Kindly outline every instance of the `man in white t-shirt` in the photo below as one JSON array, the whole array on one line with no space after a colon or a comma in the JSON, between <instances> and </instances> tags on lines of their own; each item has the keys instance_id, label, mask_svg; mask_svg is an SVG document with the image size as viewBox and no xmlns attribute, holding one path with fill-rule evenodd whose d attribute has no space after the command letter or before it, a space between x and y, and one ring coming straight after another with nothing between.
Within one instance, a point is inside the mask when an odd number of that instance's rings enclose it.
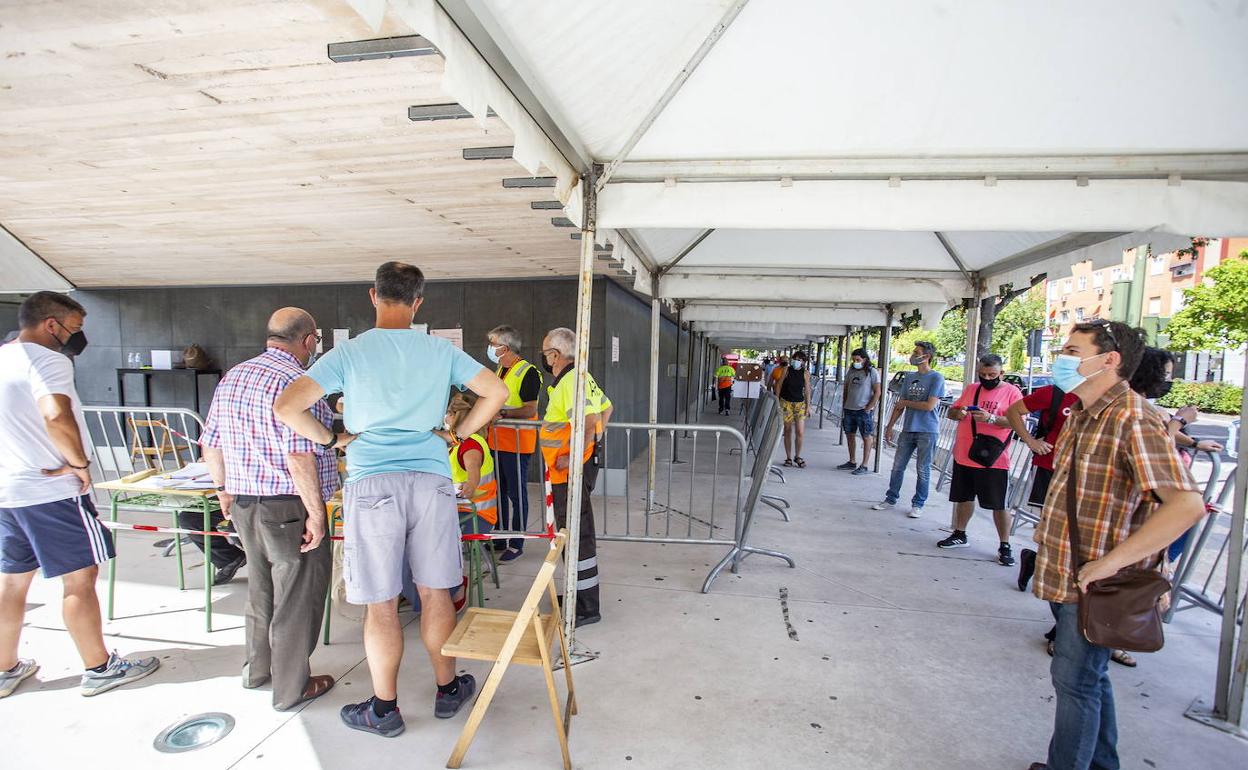
<instances>
[{"instance_id":1,"label":"man in white t-shirt","mask_svg":"<svg viewBox=\"0 0 1248 770\"><path fill-rule=\"evenodd\" d=\"M78 355L86 346L83 306L66 295L45 291L32 294L19 308L20 334L15 341L0 346L0 697L6 697L39 669L35 661L17 656L26 598L35 570L41 567L44 578L61 578L64 588L63 619L84 663L80 692L88 697L143 678L159 668L158 658L126 659L106 650L95 586L99 565L115 556L110 534L100 525L89 493L91 480L85 440L89 437L74 384L73 366L67 355Z\"/></svg>"}]
</instances>

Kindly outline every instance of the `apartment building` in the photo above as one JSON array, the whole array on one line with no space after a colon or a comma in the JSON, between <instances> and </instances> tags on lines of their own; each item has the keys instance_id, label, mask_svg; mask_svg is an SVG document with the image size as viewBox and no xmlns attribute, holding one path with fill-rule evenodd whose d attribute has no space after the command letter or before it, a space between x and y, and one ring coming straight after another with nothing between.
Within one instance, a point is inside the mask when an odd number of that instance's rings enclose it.
<instances>
[{"instance_id":1,"label":"apartment building","mask_svg":"<svg viewBox=\"0 0 1248 770\"><path fill-rule=\"evenodd\" d=\"M1184 306L1184 290L1199 284L1206 272L1223 260L1248 249L1248 238L1210 239L1192 255L1173 252L1157 255L1148 253L1147 245L1125 250L1120 264L1093 270L1091 261L1073 265L1071 275L1047 280L1046 295L1047 302L1045 338L1050 350L1057 348L1068 335L1074 324L1091 319L1118 317L1164 335L1164 327L1169 318ZM1242 360L1232 352L1227 355L1240 362L1238 372L1230 371L1236 367L1219 352L1185 355L1179 375L1187 379L1222 380L1224 364L1228 381L1242 378ZM1118 292L1119 316L1113 315L1114 285L1121 281ZM1138 282L1143 288L1137 293L1131 293L1130 282Z\"/></svg>"}]
</instances>

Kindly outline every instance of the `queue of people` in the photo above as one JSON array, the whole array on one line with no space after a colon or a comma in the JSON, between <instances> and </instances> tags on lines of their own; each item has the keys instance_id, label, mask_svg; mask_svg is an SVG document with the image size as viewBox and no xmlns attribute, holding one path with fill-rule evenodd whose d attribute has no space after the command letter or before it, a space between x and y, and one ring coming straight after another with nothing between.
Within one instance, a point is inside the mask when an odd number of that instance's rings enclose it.
<instances>
[{"instance_id":1,"label":"queue of people","mask_svg":"<svg viewBox=\"0 0 1248 770\"><path fill-rule=\"evenodd\" d=\"M313 673L310 666L334 562L326 538L326 503L339 489L338 452L345 449L343 576L348 602L366 606L363 634L373 693L368 699L342 707L341 720L352 728L392 738L405 731L396 688L404 650L397 600L411 586L420 607L420 633L435 680L434 717L451 718L476 695L476 681L440 652L456 623L456 592L464 588L460 525L485 533L499 527L522 534L528 525L527 462L539 446L552 476L554 516L565 527L575 381L576 334L567 328L552 329L542 342L541 364L551 377L544 419L537 419L542 372L521 357L522 341L514 327L501 325L488 332L486 357L499 368L492 372L447 341L410 328L424 301L424 275L413 265L390 261L380 266L368 295L375 308L375 327L318 356L317 322L302 308L279 308L267 322L265 351L229 370L215 391L200 441L220 506L219 520L234 527L242 548L213 542L215 573L220 583L248 565L243 688L271 686L273 708L285 711L322 696L336 684L332 676ZM123 658L105 648L95 582L98 566L116 555L110 534L99 522L92 501L88 436L68 354L80 353L86 344L83 306L62 293L38 292L22 304L20 338L0 348L0 611L0 698L8 695L39 669L35 661L16 657L25 599L36 569L65 583L64 619L83 659L82 693L90 696L143 679L160 668L157 658ZM579 626L602 620L591 494L602 457L602 438L613 407L592 375L587 382L584 471L575 615ZM497 540L503 564L522 555L524 537ZM327 397L336 394L345 430L337 433ZM497 423L500 419L532 421L532 429Z\"/></svg>"}]
</instances>

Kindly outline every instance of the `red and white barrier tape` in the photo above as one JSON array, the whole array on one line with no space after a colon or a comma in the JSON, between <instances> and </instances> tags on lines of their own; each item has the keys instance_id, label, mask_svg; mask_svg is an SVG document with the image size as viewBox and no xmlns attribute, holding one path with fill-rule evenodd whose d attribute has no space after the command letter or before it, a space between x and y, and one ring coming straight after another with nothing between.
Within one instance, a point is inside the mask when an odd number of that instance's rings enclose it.
<instances>
[{"instance_id":1,"label":"red and white barrier tape","mask_svg":"<svg viewBox=\"0 0 1248 770\"><path fill-rule=\"evenodd\" d=\"M544 499L546 531L544 537L550 539L552 550L554 547L553 540L555 536L555 525L553 501L553 490L548 465L544 469Z\"/></svg>"},{"instance_id":2,"label":"red and white barrier tape","mask_svg":"<svg viewBox=\"0 0 1248 770\"><path fill-rule=\"evenodd\" d=\"M189 529L125 523L100 520L99 523L104 527L111 530L152 532L153 533L221 537L226 537L237 533L218 531L204 531ZM528 533L524 534L501 532L496 532L480 534L461 534L461 541L482 541L520 539L551 539L555 535L544 533ZM330 540L344 540L342 536L330 536Z\"/></svg>"}]
</instances>

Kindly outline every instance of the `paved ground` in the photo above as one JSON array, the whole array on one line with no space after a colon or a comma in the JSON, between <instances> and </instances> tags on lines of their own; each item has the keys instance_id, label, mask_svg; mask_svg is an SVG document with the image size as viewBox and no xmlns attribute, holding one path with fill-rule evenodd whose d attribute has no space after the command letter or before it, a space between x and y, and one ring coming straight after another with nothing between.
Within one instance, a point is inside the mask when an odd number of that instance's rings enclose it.
<instances>
[{"instance_id":1,"label":"paved ground","mask_svg":"<svg viewBox=\"0 0 1248 770\"><path fill-rule=\"evenodd\" d=\"M884 493L883 476L853 477L831 469L846 457L830 429L811 432L805 469L788 471L788 484L769 486L792 501L792 523L761 507L752 541L792 553L797 569L758 555L746 560L739 575L723 574L708 595L698 592L707 571L723 553L722 547L608 543L601 548L605 620L578 637L601 659L574 667L582 705L571 734L577 768L1022 768L1043 757L1054 709L1041 637L1051 621L1045 605L1014 588L1014 571L997 565L990 522L975 519L972 548L947 554L933 547L950 512L936 492L923 520L865 508ZM341 677L335 691L293 714L274 713L267 693L239 687L245 579L217 590L217 632L204 633L199 590L176 591L172 560L161 559L145 534L123 538L118 619L106 625L109 644L126 653L160 655L164 668L141 684L88 700L77 695L78 662L60 624L57 585L36 581L21 650L44 665L38 679L0 703L6 748L0 765L110 768L441 767L463 722L433 720L428 666L413 622L400 691L408 733L389 740L346 730L338 722L337 709L369 694L358 623L336 617L332 644L316 651L315 669ZM1182 718L1193 697L1211 695L1217 637L1213 615L1190 610L1167 629L1167 647L1132 670L1114 666L1124 768L1243 768L1248 744ZM465 767L552 768L559 762L541 681L533 670L510 672ZM205 711L229 711L239 724L224 741L193 754L171 757L155 754L150 743L159 730L182 716ZM504 571L502 592L490 591L491 606L516 606L538 559L531 553ZM483 680L487 667L468 663L465 667Z\"/></svg>"}]
</instances>

